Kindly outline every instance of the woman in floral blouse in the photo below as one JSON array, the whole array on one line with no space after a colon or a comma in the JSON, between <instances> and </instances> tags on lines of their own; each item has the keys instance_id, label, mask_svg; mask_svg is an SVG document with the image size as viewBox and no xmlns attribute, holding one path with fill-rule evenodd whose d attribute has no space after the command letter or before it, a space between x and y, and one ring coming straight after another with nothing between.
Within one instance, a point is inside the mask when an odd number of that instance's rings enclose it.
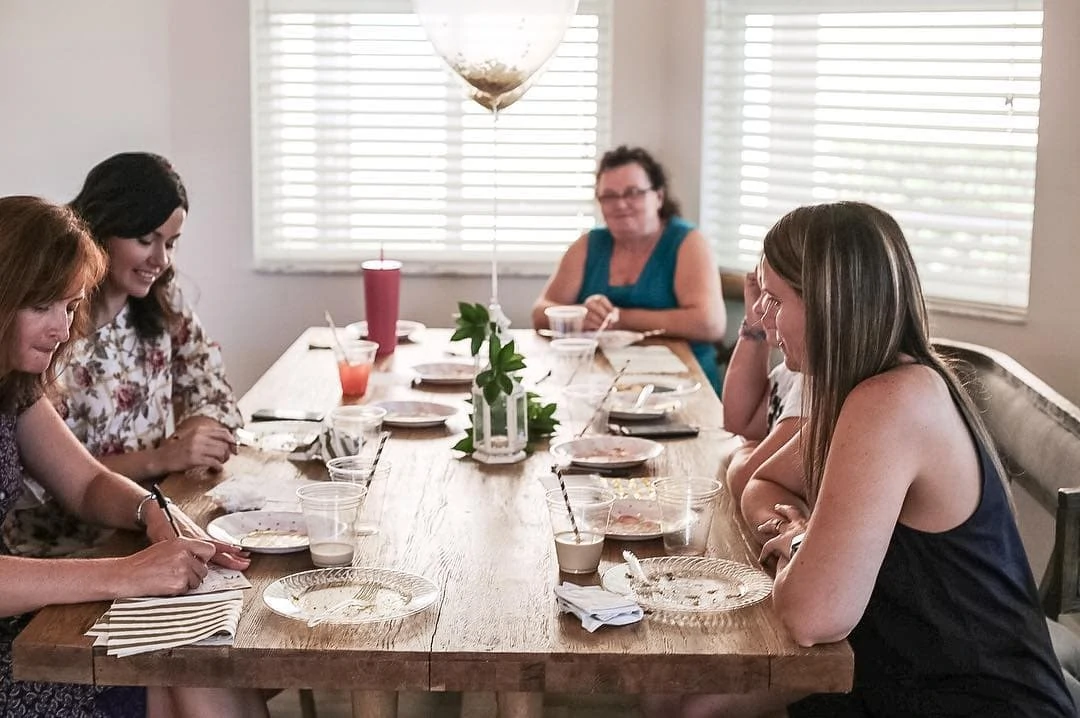
<instances>
[{"instance_id":1,"label":"woman in floral blouse","mask_svg":"<svg viewBox=\"0 0 1080 718\"><path fill-rule=\"evenodd\" d=\"M147 153L126 153L113 156L93 168L70 207L86 221L96 242L109 257L108 275L92 296L93 333L77 344L63 376L57 402L61 416L84 445L109 469L143 482L168 473L197 469L219 470L236 449L232 431L243 423L226 377L220 347L210 339L176 284L172 258L189 208L186 190L179 176L165 158ZM61 511L53 502L13 512L4 527L4 537L12 551L25 555L69 555L83 551L104 538L103 532ZM31 492L41 501L41 492L31 483Z\"/></svg>"}]
</instances>

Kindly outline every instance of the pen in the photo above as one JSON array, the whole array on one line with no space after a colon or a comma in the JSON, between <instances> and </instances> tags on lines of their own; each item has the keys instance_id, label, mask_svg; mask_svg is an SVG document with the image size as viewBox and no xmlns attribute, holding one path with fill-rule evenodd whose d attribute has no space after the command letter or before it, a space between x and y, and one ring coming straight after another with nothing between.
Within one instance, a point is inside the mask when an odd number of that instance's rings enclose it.
<instances>
[{"instance_id":1,"label":"pen","mask_svg":"<svg viewBox=\"0 0 1080 718\"><path fill-rule=\"evenodd\" d=\"M152 485L152 493L157 503L167 517L171 525L176 536L181 537L176 523L168 507L169 503L159 487L156 483Z\"/></svg>"}]
</instances>

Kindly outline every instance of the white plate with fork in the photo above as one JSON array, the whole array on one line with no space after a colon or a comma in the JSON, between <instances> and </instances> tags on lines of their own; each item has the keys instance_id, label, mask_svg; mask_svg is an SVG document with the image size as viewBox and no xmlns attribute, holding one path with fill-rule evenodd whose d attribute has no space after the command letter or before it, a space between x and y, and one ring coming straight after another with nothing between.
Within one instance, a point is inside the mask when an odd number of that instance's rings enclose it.
<instances>
[{"instance_id":1,"label":"white plate with fork","mask_svg":"<svg viewBox=\"0 0 1080 718\"><path fill-rule=\"evenodd\" d=\"M430 580L420 575L389 569L370 567L343 567L312 570L289 575L269 584L263 594L263 602L274 612L285 617L312 623L354 624L387 621L403 618L422 611L435 603L439 595L439 588Z\"/></svg>"}]
</instances>

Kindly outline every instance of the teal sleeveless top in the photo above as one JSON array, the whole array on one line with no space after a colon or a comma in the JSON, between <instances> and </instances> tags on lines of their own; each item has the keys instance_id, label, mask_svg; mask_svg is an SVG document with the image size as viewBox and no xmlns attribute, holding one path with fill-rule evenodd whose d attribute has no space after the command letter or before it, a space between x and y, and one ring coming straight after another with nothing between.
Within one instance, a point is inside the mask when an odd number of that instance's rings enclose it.
<instances>
[{"instance_id":1,"label":"teal sleeveless top","mask_svg":"<svg viewBox=\"0 0 1080 718\"><path fill-rule=\"evenodd\" d=\"M674 216L668 222L652 253L634 284L614 286L610 284L610 264L614 239L606 226L590 230L583 281L576 301L580 304L590 295L603 294L617 307L637 309L671 309L679 307L675 292L675 271L678 251L687 234L694 228L691 223ZM721 387L715 346L707 342L690 342L691 350L715 391L719 394Z\"/></svg>"}]
</instances>

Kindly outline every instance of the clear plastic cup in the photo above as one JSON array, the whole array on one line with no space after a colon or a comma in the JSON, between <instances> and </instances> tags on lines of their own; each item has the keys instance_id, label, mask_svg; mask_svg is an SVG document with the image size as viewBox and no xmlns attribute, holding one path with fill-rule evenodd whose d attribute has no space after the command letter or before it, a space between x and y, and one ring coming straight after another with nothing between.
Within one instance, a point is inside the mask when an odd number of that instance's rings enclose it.
<instances>
[{"instance_id":1,"label":"clear plastic cup","mask_svg":"<svg viewBox=\"0 0 1080 718\"><path fill-rule=\"evenodd\" d=\"M323 482L302 486L296 490L307 527L312 561L316 567L348 566L352 563L356 540L355 523L368 489L358 484L338 482Z\"/></svg>"},{"instance_id":2,"label":"clear plastic cup","mask_svg":"<svg viewBox=\"0 0 1080 718\"><path fill-rule=\"evenodd\" d=\"M705 477L656 478L653 482L661 514L661 527L665 551L668 555L701 555L705 553L718 496L724 487L718 480Z\"/></svg>"},{"instance_id":3,"label":"clear plastic cup","mask_svg":"<svg viewBox=\"0 0 1080 718\"><path fill-rule=\"evenodd\" d=\"M383 420L387 413L386 408L370 405L347 405L334 408L329 415L329 421L332 438L338 446L355 449L347 452L354 455L360 453L364 446L377 438L381 430Z\"/></svg>"},{"instance_id":4,"label":"clear plastic cup","mask_svg":"<svg viewBox=\"0 0 1080 718\"><path fill-rule=\"evenodd\" d=\"M552 364L552 379L555 384L564 386L574 383L587 382L592 372L597 344L596 340L585 338L563 338L550 341L550 348L554 355L554 360Z\"/></svg>"},{"instance_id":5,"label":"clear plastic cup","mask_svg":"<svg viewBox=\"0 0 1080 718\"><path fill-rule=\"evenodd\" d=\"M340 382L343 395L348 396L362 397L366 392L379 344L376 342L351 338L339 333L338 340L334 345L334 350L337 362Z\"/></svg>"},{"instance_id":6,"label":"clear plastic cup","mask_svg":"<svg viewBox=\"0 0 1080 718\"><path fill-rule=\"evenodd\" d=\"M573 337L582 334L584 327L584 322L588 312L586 307L579 305L560 305L546 308L545 312L553 338Z\"/></svg>"},{"instance_id":7,"label":"clear plastic cup","mask_svg":"<svg viewBox=\"0 0 1080 718\"><path fill-rule=\"evenodd\" d=\"M546 497L554 536L557 559L560 571L575 574L593 573L597 570L603 550L603 544L615 495L608 489L586 486L567 486L565 499L561 489L554 489L547 492ZM567 498L570 506L568 511Z\"/></svg>"},{"instance_id":8,"label":"clear plastic cup","mask_svg":"<svg viewBox=\"0 0 1080 718\"><path fill-rule=\"evenodd\" d=\"M385 482L389 477L392 466L388 460L381 458L376 469L373 471L373 457L347 456L332 459L326 462L329 477L331 481L353 483L368 488L373 481ZM355 531L358 536L368 536L378 533L378 523L371 521L364 521L358 518L355 524Z\"/></svg>"},{"instance_id":9,"label":"clear plastic cup","mask_svg":"<svg viewBox=\"0 0 1080 718\"><path fill-rule=\"evenodd\" d=\"M562 389L565 409L565 421L560 423L560 427L564 432L576 435L589 432L601 434L607 433L610 400L609 395L610 383L594 382L584 382L567 385Z\"/></svg>"}]
</instances>

